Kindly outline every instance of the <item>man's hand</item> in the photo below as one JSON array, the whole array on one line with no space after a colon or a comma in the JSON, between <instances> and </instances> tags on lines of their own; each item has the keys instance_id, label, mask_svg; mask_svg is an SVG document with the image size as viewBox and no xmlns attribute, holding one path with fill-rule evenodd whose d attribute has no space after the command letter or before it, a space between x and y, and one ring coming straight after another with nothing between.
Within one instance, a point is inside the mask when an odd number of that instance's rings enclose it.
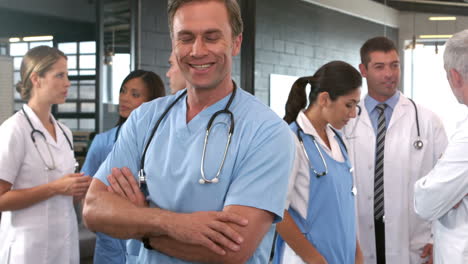
<instances>
[{"instance_id":1,"label":"man's hand","mask_svg":"<svg viewBox=\"0 0 468 264\"><path fill-rule=\"evenodd\" d=\"M171 226L168 230L168 236L178 241L185 243L203 246L222 256L227 252L222 248L228 248L233 251L238 251L243 240L240 234L228 225L228 223L246 227L248 220L236 214L228 212L218 212L211 211L207 212L196 212L189 214L178 214L171 222ZM144 195L139 188L134 176L128 168L125 167L121 169L117 168L112 168L112 174L107 177L110 184L107 188L109 192L113 192L127 199L137 206L142 207L148 207Z\"/></svg>"},{"instance_id":2,"label":"man's hand","mask_svg":"<svg viewBox=\"0 0 468 264\"><path fill-rule=\"evenodd\" d=\"M423 263L426 264L433 264L433 244L429 243L424 246L423 251L420 256L420 257L424 259L424 258L428 258L426 262Z\"/></svg>"},{"instance_id":3,"label":"man's hand","mask_svg":"<svg viewBox=\"0 0 468 264\"><path fill-rule=\"evenodd\" d=\"M125 198L130 201L135 205L139 207L147 207L148 205L144 195L141 191L131 171L126 167L121 168L123 169L115 168L112 169L112 174L107 176L107 178L110 184L111 185L107 187L107 191L115 193Z\"/></svg>"},{"instance_id":4,"label":"man's hand","mask_svg":"<svg viewBox=\"0 0 468 264\"><path fill-rule=\"evenodd\" d=\"M196 212L188 214L178 214L169 225L168 232L168 236L178 241L190 244L203 246L220 255L225 255L226 251L222 248L227 248L233 251L238 251L242 242L244 241L243 237L236 231L227 224L236 224L240 226L247 226L248 220L234 213L226 212L217 212L209 211L207 212Z\"/></svg>"}]
</instances>

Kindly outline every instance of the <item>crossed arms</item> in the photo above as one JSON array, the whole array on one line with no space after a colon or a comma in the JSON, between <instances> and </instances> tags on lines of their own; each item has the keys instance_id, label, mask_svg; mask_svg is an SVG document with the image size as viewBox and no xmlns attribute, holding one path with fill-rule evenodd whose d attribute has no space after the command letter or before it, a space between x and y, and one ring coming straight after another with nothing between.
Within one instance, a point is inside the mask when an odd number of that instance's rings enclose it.
<instances>
[{"instance_id":1,"label":"crossed arms","mask_svg":"<svg viewBox=\"0 0 468 264\"><path fill-rule=\"evenodd\" d=\"M133 175L127 168L119 169L114 168L108 178L113 188L107 186L98 179L93 179L86 198L83 215L86 225L92 230L102 232L118 238L129 238L140 239L147 236L151 245L155 250L170 256L188 261L215 263L244 263L252 256L273 222L274 217L272 213L256 208L238 205L225 206L221 212L212 211L188 213L177 213L157 208L150 208L145 204L144 196L140 191Z\"/></svg>"}]
</instances>

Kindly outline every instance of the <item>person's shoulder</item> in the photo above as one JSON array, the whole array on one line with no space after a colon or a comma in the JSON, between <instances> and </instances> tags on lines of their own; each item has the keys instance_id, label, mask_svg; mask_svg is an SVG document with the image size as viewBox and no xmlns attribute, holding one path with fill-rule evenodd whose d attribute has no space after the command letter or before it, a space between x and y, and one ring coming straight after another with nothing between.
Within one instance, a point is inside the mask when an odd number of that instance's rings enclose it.
<instances>
[{"instance_id":1,"label":"person's shoulder","mask_svg":"<svg viewBox=\"0 0 468 264\"><path fill-rule=\"evenodd\" d=\"M117 130L117 127L114 127L110 129L101 133L96 134L96 137L95 135L94 140L102 140L106 139L110 137L115 137L115 134Z\"/></svg>"},{"instance_id":2,"label":"person's shoulder","mask_svg":"<svg viewBox=\"0 0 468 264\"><path fill-rule=\"evenodd\" d=\"M58 120L56 120L57 124L64 130L67 135L67 136L72 135L72 133L71 129L62 122Z\"/></svg>"},{"instance_id":3,"label":"person's shoulder","mask_svg":"<svg viewBox=\"0 0 468 264\"><path fill-rule=\"evenodd\" d=\"M236 127L243 127L243 131L256 134L265 137L272 136L279 139L284 137L286 138L290 137L290 129L287 123L279 117L276 113L254 96L247 92L239 89L239 99L235 106L234 118L236 123Z\"/></svg>"},{"instance_id":4,"label":"person's shoulder","mask_svg":"<svg viewBox=\"0 0 468 264\"><path fill-rule=\"evenodd\" d=\"M442 123L441 118L434 112L429 108L419 103L418 102L407 97L402 94L401 96L401 100L404 100L406 104L407 104L412 108L414 109L415 105L417 109L418 118L420 122L427 122L432 123L430 122Z\"/></svg>"},{"instance_id":5,"label":"person's shoulder","mask_svg":"<svg viewBox=\"0 0 468 264\"><path fill-rule=\"evenodd\" d=\"M239 95L240 99L238 102L239 109L242 115L244 115L247 120L261 121L261 120L278 122L286 124L273 110L266 105L253 95L239 88Z\"/></svg>"},{"instance_id":6,"label":"person's shoulder","mask_svg":"<svg viewBox=\"0 0 468 264\"><path fill-rule=\"evenodd\" d=\"M159 113L163 111L173 102L179 97L184 90L180 90L182 91L179 91L175 94L157 98L150 101L144 103L139 107L132 112L132 115L135 111L135 115L139 116L152 115L159 115Z\"/></svg>"},{"instance_id":7,"label":"person's shoulder","mask_svg":"<svg viewBox=\"0 0 468 264\"><path fill-rule=\"evenodd\" d=\"M24 116L24 115L21 111L17 111L17 112L4 121L0 126L0 131L13 131L11 132L23 131L27 121Z\"/></svg>"},{"instance_id":8,"label":"person's shoulder","mask_svg":"<svg viewBox=\"0 0 468 264\"><path fill-rule=\"evenodd\" d=\"M437 115L434 111L427 107L418 103L416 103L418 110L418 115L422 117L423 119L423 121L434 123L438 123L442 124L442 121L439 115Z\"/></svg>"}]
</instances>

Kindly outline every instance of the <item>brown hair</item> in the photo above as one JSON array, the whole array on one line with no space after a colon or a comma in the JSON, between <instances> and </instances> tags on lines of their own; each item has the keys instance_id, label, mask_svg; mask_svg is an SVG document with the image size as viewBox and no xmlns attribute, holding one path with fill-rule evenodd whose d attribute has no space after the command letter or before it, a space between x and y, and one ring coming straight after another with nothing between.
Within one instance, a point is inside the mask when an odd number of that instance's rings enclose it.
<instances>
[{"instance_id":1,"label":"brown hair","mask_svg":"<svg viewBox=\"0 0 468 264\"><path fill-rule=\"evenodd\" d=\"M60 58L68 59L63 52L55 48L47 46L39 46L29 50L23 58L20 69L20 76L21 80L16 84L16 89L20 94L23 100L29 100L31 96L33 85L30 78L32 73L35 72L42 78Z\"/></svg>"},{"instance_id":2,"label":"brown hair","mask_svg":"<svg viewBox=\"0 0 468 264\"><path fill-rule=\"evenodd\" d=\"M169 30L171 34L171 39L173 34L173 22L176 11L184 5L191 2L199 2L216 1L224 3L227 11L232 32L232 36L237 36L241 34L243 30L243 21L242 21L240 8L236 0L169 0L168 5L168 20Z\"/></svg>"},{"instance_id":3,"label":"brown hair","mask_svg":"<svg viewBox=\"0 0 468 264\"><path fill-rule=\"evenodd\" d=\"M385 53L395 50L398 55L398 51L393 41L385 37L381 36L377 37L375 37L368 40L364 43L360 50L361 63L367 68L367 65L370 61L370 53L377 51L385 52Z\"/></svg>"},{"instance_id":4,"label":"brown hair","mask_svg":"<svg viewBox=\"0 0 468 264\"><path fill-rule=\"evenodd\" d=\"M307 103L306 88L307 84L311 85L309 96L309 101L311 106L315 102L319 93L323 92L327 92L333 101L339 97L350 93L356 89L360 88L362 84L362 78L359 72L354 67L347 63L342 61L333 61L324 65L317 70L313 76L299 77L292 86L285 108L286 112L284 119L288 124L295 121L300 111L305 108Z\"/></svg>"}]
</instances>

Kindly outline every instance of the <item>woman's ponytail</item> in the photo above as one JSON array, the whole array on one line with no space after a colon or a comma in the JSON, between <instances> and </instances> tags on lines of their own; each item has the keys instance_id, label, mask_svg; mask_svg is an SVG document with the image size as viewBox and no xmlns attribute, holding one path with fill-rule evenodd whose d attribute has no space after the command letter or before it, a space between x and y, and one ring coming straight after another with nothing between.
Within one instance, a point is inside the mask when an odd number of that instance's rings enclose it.
<instances>
[{"instance_id":1,"label":"woman's ponytail","mask_svg":"<svg viewBox=\"0 0 468 264\"><path fill-rule=\"evenodd\" d=\"M316 91L315 78L312 76L308 76L304 77L301 77L295 81L292 87L287 100L285 107L285 115L283 119L289 124L295 121L299 112L307 106L307 101L306 88L307 84L311 84L311 94Z\"/></svg>"}]
</instances>

